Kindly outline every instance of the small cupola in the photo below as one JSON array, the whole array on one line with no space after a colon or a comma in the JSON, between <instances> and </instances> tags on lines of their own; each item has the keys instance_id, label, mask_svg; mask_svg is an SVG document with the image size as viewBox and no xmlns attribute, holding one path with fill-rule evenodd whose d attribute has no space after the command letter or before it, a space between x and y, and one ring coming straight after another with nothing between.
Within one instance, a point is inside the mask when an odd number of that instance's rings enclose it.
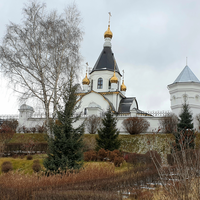
<instances>
[{"instance_id":1,"label":"small cupola","mask_svg":"<svg viewBox=\"0 0 200 200\"><path fill-rule=\"evenodd\" d=\"M113 83L118 83L118 79L115 74L115 72L114 70L114 75L111 77L110 82Z\"/></svg>"},{"instance_id":2,"label":"small cupola","mask_svg":"<svg viewBox=\"0 0 200 200\"><path fill-rule=\"evenodd\" d=\"M124 83L124 79L122 82L122 84L120 90L122 91L126 91L127 89Z\"/></svg>"},{"instance_id":3,"label":"small cupola","mask_svg":"<svg viewBox=\"0 0 200 200\"><path fill-rule=\"evenodd\" d=\"M86 63L86 75L84 79L82 81L83 86L83 90L84 92L88 92L89 91L89 87L90 81L88 77L87 76L87 71L88 63Z\"/></svg>"},{"instance_id":4,"label":"small cupola","mask_svg":"<svg viewBox=\"0 0 200 200\"><path fill-rule=\"evenodd\" d=\"M104 34L104 38L108 38L112 39L113 34L112 33L110 29L110 25L108 25L108 29L107 30Z\"/></svg>"},{"instance_id":5,"label":"small cupola","mask_svg":"<svg viewBox=\"0 0 200 200\"><path fill-rule=\"evenodd\" d=\"M122 83L120 89L121 92L124 96L125 94L127 89L124 83L124 70L122 71L123 73L123 78Z\"/></svg>"},{"instance_id":6,"label":"small cupola","mask_svg":"<svg viewBox=\"0 0 200 200\"><path fill-rule=\"evenodd\" d=\"M111 85L111 89L112 91L116 91L118 86L118 79L115 74L116 62L114 59L114 73L110 80Z\"/></svg>"},{"instance_id":7,"label":"small cupola","mask_svg":"<svg viewBox=\"0 0 200 200\"><path fill-rule=\"evenodd\" d=\"M108 28L106 32L104 34L105 43L104 41L104 47L111 47L111 40L113 36L113 34L110 29L110 20L111 14L109 11L109 17Z\"/></svg>"},{"instance_id":8,"label":"small cupola","mask_svg":"<svg viewBox=\"0 0 200 200\"><path fill-rule=\"evenodd\" d=\"M82 80L82 84L85 85L89 85L90 83L90 81L87 76L87 72L86 75L84 79Z\"/></svg>"}]
</instances>

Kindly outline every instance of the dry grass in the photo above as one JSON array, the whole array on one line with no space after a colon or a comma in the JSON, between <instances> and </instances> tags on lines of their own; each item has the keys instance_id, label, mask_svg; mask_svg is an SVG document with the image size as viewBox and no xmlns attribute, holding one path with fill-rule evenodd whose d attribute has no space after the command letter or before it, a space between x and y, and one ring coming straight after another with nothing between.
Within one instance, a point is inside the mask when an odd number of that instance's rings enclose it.
<instances>
[{"instance_id":1,"label":"dry grass","mask_svg":"<svg viewBox=\"0 0 200 200\"><path fill-rule=\"evenodd\" d=\"M10 139L10 143L23 143L29 141L29 140L33 140L35 142L46 142L47 140L47 134L43 133L24 133L26 134L20 133L15 133L11 140Z\"/></svg>"},{"instance_id":2,"label":"dry grass","mask_svg":"<svg viewBox=\"0 0 200 200\"><path fill-rule=\"evenodd\" d=\"M36 156L33 156L33 160L28 160L27 161L26 156L22 159L19 157L15 158L9 157L1 158L0 161L0 166L1 166L3 162L7 161L12 163L14 173L15 172L20 172L22 174L33 174L32 166L34 161L34 159L39 159L41 165L43 166L42 164L43 160L42 155L37 155L39 156L34 155ZM1 174L2 174L1 170L0 173ZM44 155L43 156L44 158Z\"/></svg>"},{"instance_id":3,"label":"dry grass","mask_svg":"<svg viewBox=\"0 0 200 200\"><path fill-rule=\"evenodd\" d=\"M106 164L104 165L93 164L87 166L78 173L75 172L62 175L44 176L40 173L40 174L25 175L18 172L14 173L12 172L5 174L0 175L0 199L9 199L7 200L16 199L22 199L24 200L29 199L33 199L32 195L37 193L39 196L43 196L47 194L58 193L64 193L60 191L68 190L72 191L73 189L78 190L74 184L80 184L84 186L86 185L81 183L86 183L89 181L95 182L97 180L107 179L115 175L115 170L114 166ZM36 198L37 200L41 198Z\"/></svg>"}]
</instances>

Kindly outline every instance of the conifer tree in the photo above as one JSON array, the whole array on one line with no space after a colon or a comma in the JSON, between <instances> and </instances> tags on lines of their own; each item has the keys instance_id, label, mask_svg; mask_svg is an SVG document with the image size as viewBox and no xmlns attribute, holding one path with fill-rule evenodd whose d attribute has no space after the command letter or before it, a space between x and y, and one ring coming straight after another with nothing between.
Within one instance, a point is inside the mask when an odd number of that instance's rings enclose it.
<instances>
[{"instance_id":1,"label":"conifer tree","mask_svg":"<svg viewBox=\"0 0 200 200\"><path fill-rule=\"evenodd\" d=\"M106 150L108 150L112 151L116 149L119 149L121 143L118 137L119 136L119 132L117 128L116 129L117 120L113 115L112 111L109 108L105 114L105 116L102 120L102 126L98 131L98 137L96 137L96 144L97 142L96 150L98 150L102 148Z\"/></svg>"},{"instance_id":2,"label":"conifer tree","mask_svg":"<svg viewBox=\"0 0 200 200\"><path fill-rule=\"evenodd\" d=\"M47 152L48 157L44 161L44 165L47 171L49 171L52 173L62 173L69 169L78 169L82 167L83 154L82 150L83 146L83 142L82 138L84 131L84 127L82 123L78 128L73 128L73 123L78 120L80 116L74 116L75 112L79 106L76 105L77 99L76 93L77 85L72 85L73 81L70 79L67 89L67 93L65 94L63 99L64 103L64 108L60 107L57 113L58 121L52 125L52 137L49 137L48 142L48 154Z\"/></svg>"},{"instance_id":3,"label":"conifer tree","mask_svg":"<svg viewBox=\"0 0 200 200\"><path fill-rule=\"evenodd\" d=\"M195 140L195 133L193 129L193 125L192 120L193 122L192 114L190 111L189 103L188 105L185 98L184 104L182 106L182 111L180 115L179 116L179 122L177 126L178 126L178 132L174 133L176 144L177 151L178 150L191 148L194 149L195 143L194 138Z\"/></svg>"}]
</instances>

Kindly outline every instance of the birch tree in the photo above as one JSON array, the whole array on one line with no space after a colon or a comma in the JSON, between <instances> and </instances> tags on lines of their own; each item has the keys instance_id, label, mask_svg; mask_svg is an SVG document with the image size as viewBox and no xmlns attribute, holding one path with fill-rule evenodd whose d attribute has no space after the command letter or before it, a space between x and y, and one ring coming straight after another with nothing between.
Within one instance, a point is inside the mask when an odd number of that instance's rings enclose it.
<instances>
[{"instance_id":1,"label":"birch tree","mask_svg":"<svg viewBox=\"0 0 200 200\"><path fill-rule=\"evenodd\" d=\"M0 46L0 61L1 69L3 72L9 79L12 84L14 90L20 94L20 100L26 100L31 98L38 99L42 104L45 110L45 114L47 123L47 127L49 125L50 111L51 106L56 113L58 103L60 102L62 96L65 92L65 90L68 79L70 69L78 71L81 57L79 52L80 44L82 37L81 16L75 4L69 5L64 11L64 13L60 14L56 11L46 12L46 5L34 1L31 2L23 8L23 19L21 24L16 24L11 22L7 26L7 30L2 43Z\"/></svg>"}]
</instances>

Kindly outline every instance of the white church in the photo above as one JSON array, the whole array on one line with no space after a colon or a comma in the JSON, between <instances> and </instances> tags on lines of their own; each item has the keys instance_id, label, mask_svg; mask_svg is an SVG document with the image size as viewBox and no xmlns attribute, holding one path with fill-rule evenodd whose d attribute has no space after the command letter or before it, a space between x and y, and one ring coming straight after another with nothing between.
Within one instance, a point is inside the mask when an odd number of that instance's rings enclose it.
<instances>
[{"instance_id":1,"label":"white church","mask_svg":"<svg viewBox=\"0 0 200 200\"><path fill-rule=\"evenodd\" d=\"M108 29L104 34L104 40L103 49L93 68L88 72L82 81L82 86L79 91L78 95L81 106L77 112L82 112L82 116L75 126L83 122L88 115L95 115L99 116L109 108L111 109L116 116L118 121L117 126L121 134L127 134L122 124L123 120L129 117L142 117L149 121L150 126L146 132L151 132L157 130L160 125L159 119L170 112L163 112L163 111L152 113L147 113L140 110L137 102L136 97L126 97L126 92L127 88L124 82L124 76L117 64L112 49L111 41L113 35L110 29L110 25L108 25ZM178 117L180 113L185 98L186 98L194 119L194 128L199 130L199 126L195 116L200 113L200 82L188 66L187 65L172 84L168 85L168 89L170 94L171 108L171 112L175 113ZM26 126L27 128L32 127L38 124L40 125L44 122L44 118L33 117L34 109L26 104L23 104L19 110L19 126Z\"/></svg>"}]
</instances>

